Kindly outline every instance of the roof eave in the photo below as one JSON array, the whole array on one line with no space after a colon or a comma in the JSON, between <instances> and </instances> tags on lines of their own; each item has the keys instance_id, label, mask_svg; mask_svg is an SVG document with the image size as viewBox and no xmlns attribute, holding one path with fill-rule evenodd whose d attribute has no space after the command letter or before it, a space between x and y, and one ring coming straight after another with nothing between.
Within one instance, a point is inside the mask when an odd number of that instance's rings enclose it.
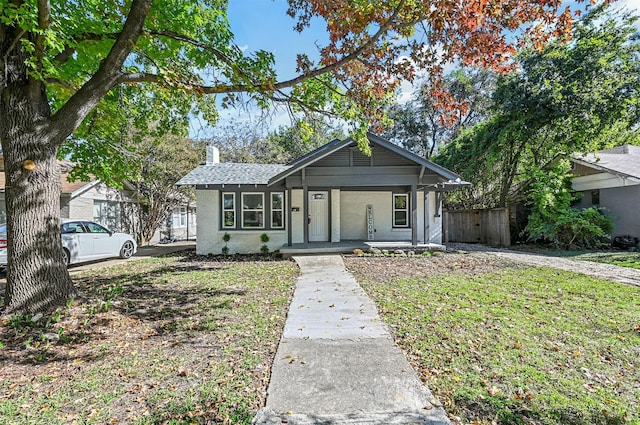
<instances>
[{"instance_id":1,"label":"roof eave","mask_svg":"<svg viewBox=\"0 0 640 425\"><path fill-rule=\"evenodd\" d=\"M572 157L570 160L584 166L588 167L614 175L620 177L634 179L640 179L640 176L630 174L620 171L605 167L593 162L575 157Z\"/></svg>"},{"instance_id":2,"label":"roof eave","mask_svg":"<svg viewBox=\"0 0 640 425\"><path fill-rule=\"evenodd\" d=\"M292 163L291 167L276 175L269 179L267 186L271 186L311 164L324 158L329 155L354 142L353 138L348 138L341 141L339 139L335 139L327 145L326 145L315 151L315 156L313 152ZM327 147L335 142L335 145L330 148Z\"/></svg>"}]
</instances>

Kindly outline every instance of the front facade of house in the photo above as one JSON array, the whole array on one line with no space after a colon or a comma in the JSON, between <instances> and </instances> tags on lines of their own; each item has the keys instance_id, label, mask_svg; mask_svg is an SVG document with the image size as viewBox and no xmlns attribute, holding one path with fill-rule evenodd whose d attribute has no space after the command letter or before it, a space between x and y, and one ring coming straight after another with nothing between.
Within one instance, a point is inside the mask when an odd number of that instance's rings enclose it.
<instances>
[{"instance_id":1,"label":"front facade of house","mask_svg":"<svg viewBox=\"0 0 640 425\"><path fill-rule=\"evenodd\" d=\"M640 237L640 147L626 145L586 155L574 155L572 161L574 166L573 170L572 189L582 195L579 202L576 206L582 208L593 207L604 207L614 222L614 229L611 236L621 236L628 235Z\"/></svg>"},{"instance_id":2,"label":"front facade of house","mask_svg":"<svg viewBox=\"0 0 640 425\"><path fill-rule=\"evenodd\" d=\"M266 244L271 251L295 244L307 245L316 242L335 243L343 241L403 241L416 245L422 243L442 243L441 208L441 193L464 184L457 175L431 162L417 156L370 133L369 140L373 155L365 157L352 139L336 140L287 165L219 163L216 148L210 147L206 164L195 169L181 180L177 185L195 185L198 206L197 249L198 254L220 253L225 244L231 253L259 252L262 244L261 238L265 233L269 240ZM225 233L230 239L224 242Z\"/></svg>"}]
</instances>

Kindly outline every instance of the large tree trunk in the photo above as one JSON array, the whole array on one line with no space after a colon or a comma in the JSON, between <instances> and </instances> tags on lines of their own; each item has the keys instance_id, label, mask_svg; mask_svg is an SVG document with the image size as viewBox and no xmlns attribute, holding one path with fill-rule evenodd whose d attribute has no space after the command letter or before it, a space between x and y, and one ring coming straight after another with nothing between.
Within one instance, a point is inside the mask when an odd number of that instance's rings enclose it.
<instances>
[{"instance_id":1,"label":"large tree trunk","mask_svg":"<svg viewBox=\"0 0 640 425\"><path fill-rule=\"evenodd\" d=\"M5 58L6 70L3 87L0 91L0 140L3 151L6 181L5 191L7 215L8 249L7 286L5 297L5 312L27 314L46 311L69 300L75 293L70 277L62 258L60 231L60 175L55 155L60 144L49 139L47 132L42 130L51 113L43 84L28 77L25 67L26 55L18 49L9 46L17 37L17 32L5 27L2 33L7 37L0 37L0 52L6 52Z\"/></svg>"}]
</instances>

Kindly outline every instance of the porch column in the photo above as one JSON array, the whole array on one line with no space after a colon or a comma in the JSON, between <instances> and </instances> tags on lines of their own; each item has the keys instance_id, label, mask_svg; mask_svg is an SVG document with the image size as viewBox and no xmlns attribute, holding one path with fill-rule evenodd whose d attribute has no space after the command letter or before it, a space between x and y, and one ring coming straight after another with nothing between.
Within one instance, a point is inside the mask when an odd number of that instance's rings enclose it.
<instances>
[{"instance_id":1,"label":"porch column","mask_svg":"<svg viewBox=\"0 0 640 425\"><path fill-rule=\"evenodd\" d=\"M305 247L307 247L309 242L309 211L308 188L305 184L303 187L303 214L302 218L303 228L303 242Z\"/></svg>"},{"instance_id":2,"label":"porch column","mask_svg":"<svg viewBox=\"0 0 640 425\"><path fill-rule=\"evenodd\" d=\"M340 232L340 192L340 188L336 189L331 189L331 222L330 226L331 230L331 234L330 241L334 243L340 242L341 237Z\"/></svg>"},{"instance_id":3,"label":"porch column","mask_svg":"<svg viewBox=\"0 0 640 425\"><path fill-rule=\"evenodd\" d=\"M430 192L425 189L424 202L424 243L426 244L430 243L431 238L430 231L430 213L429 215Z\"/></svg>"},{"instance_id":4,"label":"porch column","mask_svg":"<svg viewBox=\"0 0 640 425\"><path fill-rule=\"evenodd\" d=\"M292 229L293 225L292 218L292 189L290 186L287 190L287 200L286 198L285 203L287 210L287 216L286 220L287 232L287 243L290 248L292 245Z\"/></svg>"},{"instance_id":5,"label":"porch column","mask_svg":"<svg viewBox=\"0 0 640 425\"><path fill-rule=\"evenodd\" d=\"M411 225L412 241L412 245L416 246L418 242L417 219L418 215L417 212L417 184L411 184L411 206L412 214Z\"/></svg>"}]
</instances>

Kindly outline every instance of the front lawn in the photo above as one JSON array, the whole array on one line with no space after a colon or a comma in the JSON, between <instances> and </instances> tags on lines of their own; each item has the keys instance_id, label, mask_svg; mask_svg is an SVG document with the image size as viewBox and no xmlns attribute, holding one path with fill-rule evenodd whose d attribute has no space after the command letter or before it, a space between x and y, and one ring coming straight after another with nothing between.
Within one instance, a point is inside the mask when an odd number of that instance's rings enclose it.
<instances>
[{"instance_id":1,"label":"front lawn","mask_svg":"<svg viewBox=\"0 0 640 425\"><path fill-rule=\"evenodd\" d=\"M225 259L178 255L172 257L128 262L125 270L122 266L89 272L73 278L83 300L60 310L44 324L44 318L33 324L29 318L3 319L0 323L0 424L98 424L121 423L144 424L180 424L203 423L249 424L259 408L263 406L271 365L283 327L298 269L293 262L243 259Z\"/></svg>"},{"instance_id":2,"label":"front lawn","mask_svg":"<svg viewBox=\"0 0 640 425\"><path fill-rule=\"evenodd\" d=\"M454 422L468 424L581 424L640 424L640 331L640 288L610 282L554 269L516 265L496 259L466 255L450 254L438 257L402 258L347 257L344 262L377 304L384 321L390 325L396 339L431 390L437 395Z\"/></svg>"}]
</instances>

